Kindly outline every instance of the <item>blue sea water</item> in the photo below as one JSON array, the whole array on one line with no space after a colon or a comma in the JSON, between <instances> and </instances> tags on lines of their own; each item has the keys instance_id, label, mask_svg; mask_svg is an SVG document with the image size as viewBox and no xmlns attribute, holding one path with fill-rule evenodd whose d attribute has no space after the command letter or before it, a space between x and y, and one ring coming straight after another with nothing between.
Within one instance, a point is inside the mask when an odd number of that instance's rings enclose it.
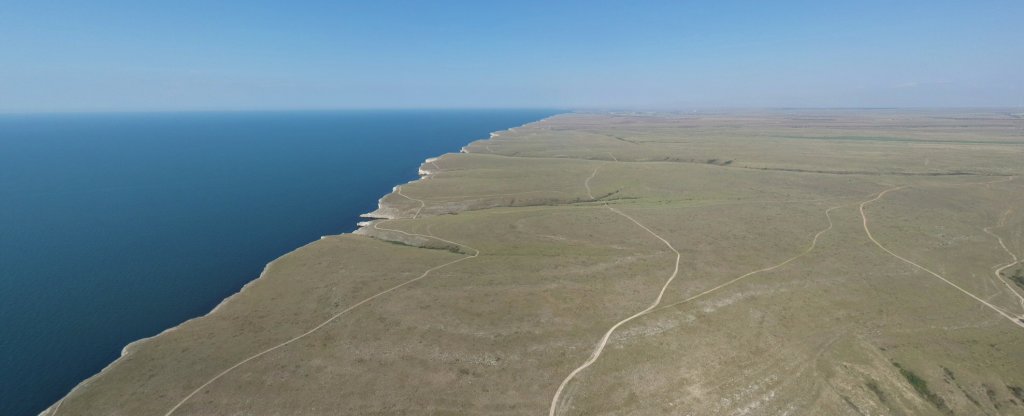
<instances>
[{"instance_id":1,"label":"blue sea water","mask_svg":"<svg viewBox=\"0 0 1024 416\"><path fill-rule=\"evenodd\" d=\"M321 236L354 230L359 214L374 210L378 198L396 185L416 178L417 167L425 158L459 150L467 142L556 113L549 110L398 110L380 111L44 115L0 115L0 415L34 415L118 357L123 345L203 314L259 274L266 262Z\"/></svg>"}]
</instances>

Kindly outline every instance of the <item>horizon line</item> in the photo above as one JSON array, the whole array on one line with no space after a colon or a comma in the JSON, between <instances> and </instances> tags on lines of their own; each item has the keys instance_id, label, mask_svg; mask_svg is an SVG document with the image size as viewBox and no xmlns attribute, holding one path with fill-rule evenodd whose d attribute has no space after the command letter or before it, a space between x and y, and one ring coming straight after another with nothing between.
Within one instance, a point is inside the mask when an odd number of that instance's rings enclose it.
<instances>
[{"instance_id":1,"label":"horizon line","mask_svg":"<svg viewBox=\"0 0 1024 416\"><path fill-rule=\"evenodd\" d=\"M35 115L60 115L169 114L262 113L336 112L355 111L494 111L543 110L567 112L616 112L669 113L709 111L795 111L818 110L844 110L848 111L883 110L1024 110L1024 105L1013 106L999 105L971 106L788 106L694 106L690 107L626 106L621 107L609 106L583 106L579 107L539 106L451 107L368 107L287 108L245 109L148 109L70 110L14 111L0 110L0 116Z\"/></svg>"}]
</instances>

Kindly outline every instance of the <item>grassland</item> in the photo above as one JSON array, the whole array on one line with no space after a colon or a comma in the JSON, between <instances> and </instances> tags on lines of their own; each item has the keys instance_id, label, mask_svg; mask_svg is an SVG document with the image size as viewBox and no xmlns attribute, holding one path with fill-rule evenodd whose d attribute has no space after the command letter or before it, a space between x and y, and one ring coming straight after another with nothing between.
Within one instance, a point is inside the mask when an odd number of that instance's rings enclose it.
<instances>
[{"instance_id":1,"label":"grassland","mask_svg":"<svg viewBox=\"0 0 1024 416\"><path fill-rule=\"evenodd\" d=\"M325 237L274 261L259 278L208 315L126 348L124 356L46 411L47 415L416 414L690 414L925 415L1024 414L1024 226L1024 119L1001 111L793 110L679 114L565 114L497 134L422 165L426 176L382 198L375 220L355 234Z\"/></svg>"}]
</instances>

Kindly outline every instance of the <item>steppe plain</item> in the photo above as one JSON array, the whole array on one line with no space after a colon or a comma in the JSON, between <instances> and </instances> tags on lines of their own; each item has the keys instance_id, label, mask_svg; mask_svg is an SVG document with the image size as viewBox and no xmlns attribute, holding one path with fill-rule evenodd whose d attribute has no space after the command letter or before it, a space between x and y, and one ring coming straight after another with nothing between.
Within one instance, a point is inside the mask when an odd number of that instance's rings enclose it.
<instances>
[{"instance_id":1,"label":"steppe plain","mask_svg":"<svg viewBox=\"0 0 1024 416\"><path fill-rule=\"evenodd\" d=\"M1024 414L1024 230L1024 114L1010 110L777 110L681 113L569 113L499 133L422 164L423 179L401 186L383 198L374 219L353 234L324 237L272 262L261 277L207 315L126 348L122 357L47 410L45 415L293 415L350 414L697 415L863 415Z\"/></svg>"}]
</instances>

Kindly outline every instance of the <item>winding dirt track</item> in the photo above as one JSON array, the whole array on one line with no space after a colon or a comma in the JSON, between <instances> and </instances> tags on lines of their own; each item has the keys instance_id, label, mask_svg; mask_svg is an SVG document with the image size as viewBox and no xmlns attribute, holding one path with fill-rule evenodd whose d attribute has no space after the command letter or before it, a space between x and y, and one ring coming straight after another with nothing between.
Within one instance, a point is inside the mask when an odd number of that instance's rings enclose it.
<instances>
[{"instance_id":1,"label":"winding dirt track","mask_svg":"<svg viewBox=\"0 0 1024 416\"><path fill-rule=\"evenodd\" d=\"M691 301L719 290L756 274L774 270L806 255L814 250L821 236L835 227L830 213L843 205L830 207L825 212L828 223L827 227L815 234L810 245L802 252L778 264L750 272L683 300L658 308L666 289L678 273L679 268L680 254L669 242L636 220L604 203L606 208L628 219L660 240L676 254L675 269L652 304L645 309L613 325L602 337L588 360L569 374L558 387L549 407L549 416L555 416L558 412L559 401L565 388L579 373L597 361L615 330L622 325L654 310L667 308ZM873 243L887 253L901 260L932 275L996 312L1017 326L1024 327L1024 322L1018 317L1011 316L998 307L982 299L935 272L903 257L890 250L877 241L871 233L865 211L866 206L883 198L887 193L903 189L905 186L897 186L880 192L872 198L860 203L859 208L865 232ZM999 275L1005 269L1022 262L1007 248L999 236L991 232L989 227L984 230L997 239L1000 245L1012 258L1013 262L1002 266L995 271L996 275L1021 301L1024 308L1024 299ZM598 168L583 182L589 198L594 199L589 182L598 174ZM987 185L1003 181L999 180L976 185ZM998 227L1003 225L1002 219Z\"/></svg>"},{"instance_id":2,"label":"winding dirt track","mask_svg":"<svg viewBox=\"0 0 1024 416\"><path fill-rule=\"evenodd\" d=\"M1012 258L1011 262L1001 266L998 266L994 272L995 277L1004 284L1010 292L1018 298L1022 310L1024 310L1024 298L1002 275L1003 271L1022 262L1005 244L1001 237L993 232L992 229L1004 226L1008 215L1012 212L1012 209L1008 209L1001 215L998 223L994 226L984 228L983 231L996 239L1001 248ZM1024 314L1017 317L1024 317Z\"/></svg>"},{"instance_id":3,"label":"winding dirt track","mask_svg":"<svg viewBox=\"0 0 1024 416\"><path fill-rule=\"evenodd\" d=\"M681 255L670 243L631 217L611 207L606 202L604 206L610 210L630 220L660 240L676 254L675 268L672 274L653 303L647 308L613 325L603 336L589 359L567 376L556 391L549 409L549 416L555 416L557 412L559 399L566 386L582 371L597 361L611 336L618 327L632 320L640 317L654 310L659 310L691 301L714 292L756 274L773 270L783 266L813 251L822 235L834 227L830 212L843 206L842 205L830 207L824 212L829 226L815 234L809 247L802 252L778 264L750 272L696 295L678 302L658 308L666 289L676 276L678 272ZM598 172L598 168L583 182L589 198L594 199L590 186L590 182Z\"/></svg>"},{"instance_id":4,"label":"winding dirt track","mask_svg":"<svg viewBox=\"0 0 1024 416\"><path fill-rule=\"evenodd\" d=\"M264 355L286 346L316 332L335 320L353 310L377 298L427 277L430 273L445 267L479 256L479 250L466 245L431 235L417 234L389 228L380 227L380 223L375 222L373 226L376 230L395 232L410 236L422 237L441 241L459 246L473 251L473 254L430 268L417 277L396 285L362 300L341 311L307 331L286 341L251 356L222 371L194 390L168 411L165 416L171 415L197 393L237 368ZM401 193L401 187L398 187L398 194L409 199L420 202L420 206L412 218L416 218L425 205L423 201L411 198ZM386 220L381 223L385 223L392 220Z\"/></svg>"},{"instance_id":5,"label":"winding dirt track","mask_svg":"<svg viewBox=\"0 0 1024 416\"><path fill-rule=\"evenodd\" d=\"M871 233L868 224L868 218L865 212L865 206L871 203L878 201L890 192L896 191L905 188L905 186L897 186L883 191L873 198L865 201L861 203L859 208L863 223L863 227L869 239L877 246L887 253L900 260L928 273L970 297L978 302L995 311L1008 320L1019 327L1024 328L1024 322L1017 318L1012 316L1005 312L1000 308L986 301L966 290L939 274L904 257L900 256L877 241Z\"/></svg>"},{"instance_id":6,"label":"winding dirt track","mask_svg":"<svg viewBox=\"0 0 1024 416\"><path fill-rule=\"evenodd\" d=\"M810 245L802 252L778 264L753 271L740 276L712 288L683 300L666 305L658 310L668 308L692 301L752 276L756 274L771 271L781 267L808 254L815 249L820 237L825 233L831 230L834 226L830 212L843 206L842 205L826 208L825 215L828 221L828 227L815 234Z\"/></svg>"},{"instance_id":7,"label":"winding dirt track","mask_svg":"<svg viewBox=\"0 0 1024 416\"><path fill-rule=\"evenodd\" d=\"M416 219L421 212L425 207L425 203L423 200L417 199L412 198L404 194L402 190L402 186L396 187L396 193L401 196L405 198L419 203L421 205L417 209L411 219Z\"/></svg>"},{"instance_id":8,"label":"winding dirt track","mask_svg":"<svg viewBox=\"0 0 1024 416\"><path fill-rule=\"evenodd\" d=\"M588 360L571 372L561 383L553 396L549 410L549 416L555 416L558 408L559 399L566 386L582 371L594 363L600 356L610 337L618 327L655 309L660 303L668 287L678 274L681 257L680 252L673 247L668 241L635 219L605 203L604 206L613 212L629 220L662 242L676 255L674 269L662 287L654 301L646 308L618 322L608 329L598 343ZM595 168L592 174L583 182L588 195L593 201L594 197L588 183L597 175L599 168Z\"/></svg>"}]
</instances>

